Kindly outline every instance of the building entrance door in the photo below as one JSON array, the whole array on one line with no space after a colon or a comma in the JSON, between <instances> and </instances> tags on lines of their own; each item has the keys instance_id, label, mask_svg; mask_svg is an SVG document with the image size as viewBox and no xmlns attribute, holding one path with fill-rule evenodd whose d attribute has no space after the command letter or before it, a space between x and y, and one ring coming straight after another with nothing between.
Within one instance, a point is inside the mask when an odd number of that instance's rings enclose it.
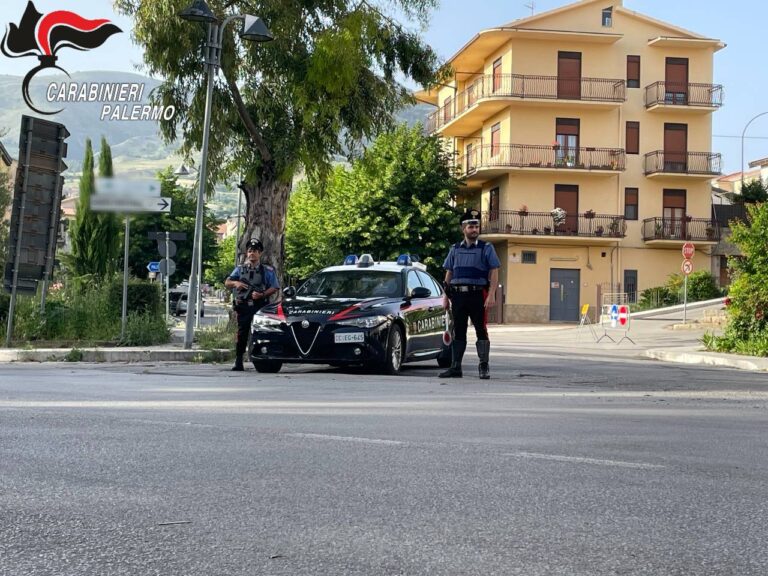
<instances>
[{"instance_id":1,"label":"building entrance door","mask_svg":"<svg viewBox=\"0 0 768 576\"><path fill-rule=\"evenodd\" d=\"M550 274L550 321L557 322L575 322L579 321L580 278L580 270L568 269L551 269Z\"/></svg>"}]
</instances>

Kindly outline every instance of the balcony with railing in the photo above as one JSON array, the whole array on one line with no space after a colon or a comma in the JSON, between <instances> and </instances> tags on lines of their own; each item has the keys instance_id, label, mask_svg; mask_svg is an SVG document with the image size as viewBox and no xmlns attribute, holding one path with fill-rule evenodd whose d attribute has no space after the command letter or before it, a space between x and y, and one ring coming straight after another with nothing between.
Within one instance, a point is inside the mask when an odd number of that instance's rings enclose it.
<instances>
[{"instance_id":1,"label":"balcony with railing","mask_svg":"<svg viewBox=\"0 0 768 576\"><path fill-rule=\"evenodd\" d=\"M691 241L715 244L720 240L721 232L720 227L716 221L704 218L693 218L689 217L673 218L655 217L643 220L642 228L643 240L648 244L666 245L675 247L684 242Z\"/></svg>"},{"instance_id":2,"label":"balcony with railing","mask_svg":"<svg viewBox=\"0 0 768 576\"><path fill-rule=\"evenodd\" d=\"M554 172L586 172L606 175L615 174L625 169L625 153L623 149L615 148L567 148L549 145L499 144L498 145L489 144L473 147L470 152L459 157L458 166L460 175L465 178L479 178L484 179L505 173L512 169Z\"/></svg>"},{"instance_id":3,"label":"balcony with railing","mask_svg":"<svg viewBox=\"0 0 768 576\"><path fill-rule=\"evenodd\" d=\"M687 111L697 113L707 113L719 109L723 103L723 89L722 85L695 83L673 83L660 81L647 86L645 90L645 106L650 111L659 111L672 109L676 111Z\"/></svg>"},{"instance_id":4,"label":"balcony with railing","mask_svg":"<svg viewBox=\"0 0 768 576\"><path fill-rule=\"evenodd\" d=\"M427 132L432 133L440 129L447 136L461 136L480 128L483 121L513 103L520 103L526 105L556 105L612 107L618 106L626 100L626 81L621 79L587 78L563 78L556 76L502 74L479 76L448 102L430 115L427 120Z\"/></svg>"},{"instance_id":5,"label":"balcony with railing","mask_svg":"<svg viewBox=\"0 0 768 576\"><path fill-rule=\"evenodd\" d=\"M508 211L489 211L481 216L481 234L486 237L490 236L494 237L525 236L527 241L538 243L563 244L606 244L622 240L626 234L626 224L624 216L600 214L589 212L567 215L561 223L556 224L552 214L548 212Z\"/></svg>"},{"instance_id":6,"label":"balcony with railing","mask_svg":"<svg viewBox=\"0 0 768 576\"><path fill-rule=\"evenodd\" d=\"M679 176L707 179L720 175L722 162L721 154L708 152L682 152L659 150L646 154L644 158L644 173L649 178L669 176L681 177Z\"/></svg>"}]
</instances>

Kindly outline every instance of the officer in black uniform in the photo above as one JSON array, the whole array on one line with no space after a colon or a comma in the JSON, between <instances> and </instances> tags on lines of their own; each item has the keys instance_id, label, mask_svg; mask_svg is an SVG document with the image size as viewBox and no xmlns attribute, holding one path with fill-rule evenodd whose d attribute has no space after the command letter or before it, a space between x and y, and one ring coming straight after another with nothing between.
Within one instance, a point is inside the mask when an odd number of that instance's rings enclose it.
<instances>
[{"instance_id":1,"label":"officer in black uniform","mask_svg":"<svg viewBox=\"0 0 768 576\"><path fill-rule=\"evenodd\" d=\"M468 319L471 318L477 337L476 347L479 358L479 378L490 379L489 364L490 343L487 330L487 310L495 304L495 292L498 285L498 274L500 263L492 244L478 239L480 231L480 212L471 208L461 216L460 222L464 240L452 246L443 266L446 271L444 285L446 290L443 305L452 309L454 325L454 337L452 343L452 365L438 376L442 378L462 377L462 360L467 344Z\"/></svg>"},{"instance_id":2,"label":"officer in black uniform","mask_svg":"<svg viewBox=\"0 0 768 576\"><path fill-rule=\"evenodd\" d=\"M274 269L261 263L260 259L264 249L262 242L256 238L251 238L246 245L246 259L245 263L235 268L225 281L225 286L233 290L233 308L237 317L236 358L232 371L244 371L243 355L246 351L248 345L252 320L255 313L269 302L269 297L280 289Z\"/></svg>"}]
</instances>

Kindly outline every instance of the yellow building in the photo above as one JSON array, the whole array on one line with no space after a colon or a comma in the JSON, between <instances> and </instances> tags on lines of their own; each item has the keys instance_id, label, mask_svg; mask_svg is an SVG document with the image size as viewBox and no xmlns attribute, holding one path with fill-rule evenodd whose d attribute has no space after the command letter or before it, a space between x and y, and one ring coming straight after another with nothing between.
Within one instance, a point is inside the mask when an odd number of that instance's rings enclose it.
<instances>
[{"instance_id":1,"label":"yellow building","mask_svg":"<svg viewBox=\"0 0 768 576\"><path fill-rule=\"evenodd\" d=\"M713 56L724 44L623 8L621 0L581 1L476 34L449 62L453 76L434 91L417 95L439 107L427 120L427 132L439 134L453 153L465 184L459 202L482 210L482 238L493 243L502 262L500 278L504 295L503 322L577 321L582 303L599 308L611 293L627 293L631 302L642 289L663 284L670 273L680 272L682 246L687 240L695 243L694 269L709 269L708 249L717 242L719 231L711 218L710 179L720 174L721 155L711 152L712 114L722 103L722 86L713 85ZM558 219L556 207L566 213Z\"/></svg>"}]
</instances>

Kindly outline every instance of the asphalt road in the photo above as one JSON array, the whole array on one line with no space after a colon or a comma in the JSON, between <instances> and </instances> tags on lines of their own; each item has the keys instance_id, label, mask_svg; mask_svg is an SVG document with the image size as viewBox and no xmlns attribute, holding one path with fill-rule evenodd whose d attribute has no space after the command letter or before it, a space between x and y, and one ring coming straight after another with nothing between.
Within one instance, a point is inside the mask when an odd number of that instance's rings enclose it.
<instances>
[{"instance_id":1,"label":"asphalt road","mask_svg":"<svg viewBox=\"0 0 768 576\"><path fill-rule=\"evenodd\" d=\"M233 373L218 365L120 365L0 364L0 573L4 576L213 575L587 575L765 575L768 571L768 440L768 384L763 376L746 372L661 364L643 360L539 354L500 347L493 356L493 380L439 381L432 363L409 368L398 378L309 367L289 367L279 374ZM471 375L473 358L464 368Z\"/></svg>"}]
</instances>

